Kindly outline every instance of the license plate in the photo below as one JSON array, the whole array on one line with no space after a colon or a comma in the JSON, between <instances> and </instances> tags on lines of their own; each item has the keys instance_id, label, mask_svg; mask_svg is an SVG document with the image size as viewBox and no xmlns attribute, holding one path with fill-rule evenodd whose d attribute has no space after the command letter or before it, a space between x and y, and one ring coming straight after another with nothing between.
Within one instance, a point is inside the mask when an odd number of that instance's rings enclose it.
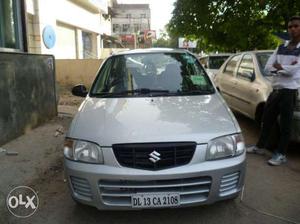
<instances>
[{"instance_id":1,"label":"license plate","mask_svg":"<svg viewBox=\"0 0 300 224\"><path fill-rule=\"evenodd\" d=\"M164 193L166 194L160 193L156 193L158 194L136 194L131 196L131 201L133 209L134 208L144 208L163 207L170 207L179 206L180 204L180 197L178 193Z\"/></svg>"}]
</instances>

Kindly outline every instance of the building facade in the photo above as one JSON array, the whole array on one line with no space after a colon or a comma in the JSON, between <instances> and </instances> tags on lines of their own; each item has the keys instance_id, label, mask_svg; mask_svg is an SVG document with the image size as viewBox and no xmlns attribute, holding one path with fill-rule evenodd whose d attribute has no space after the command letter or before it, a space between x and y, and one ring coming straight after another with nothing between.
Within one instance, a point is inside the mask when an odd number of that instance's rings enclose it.
<instances>
[{"instance_id":1,"label":"building facade","mask_svg":"<svg viewBox=\"0 0 300 224\"><path fill-rule=\"evenodd\" d=\"M107 14L108 2L104 0L87 1L83 0L26 0L27 27L28 52L32 53L47 54L53 54L58 59L76 59L99 58L101 51L101 32L107 32L111 31L108 27L111 21L106 21L102 14Z\"/></svg>"},{"instance_id":2,"label":"building facade","mask_svg":"<svg viewBox=\"0 0 300 224\"><path fill-rule=\"evenodd\" d=\"M103 51L103 36L111 36L111 18L108 14L108 9L111 4L111 0L14 0L0 1L0 51L13 51L26 52L40 54L52 54L58 59L73 59L100 58Z\"/></svg>"},{"instance_id":3,"label":"building facade","mask_svg":"<svg viewBox=\"0 0 300 224\"><path fill-rule=\"evenodd\" d=\"M118 37L122 40L122 44L126 47L133 48L140 47L145 44L144 37L145 32L151 31L151 13L150 9L149 4L119 4L114 0L112 8L112 35Z\"/></svg>"}]
</instances>

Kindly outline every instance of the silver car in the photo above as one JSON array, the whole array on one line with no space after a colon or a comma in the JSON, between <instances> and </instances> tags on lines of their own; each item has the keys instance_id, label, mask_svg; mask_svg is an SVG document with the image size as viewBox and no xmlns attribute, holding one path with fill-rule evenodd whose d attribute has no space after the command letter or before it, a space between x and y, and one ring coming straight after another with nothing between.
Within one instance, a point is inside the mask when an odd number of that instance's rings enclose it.
<instances>
[{"instance_id":1,"label":"silver car","mask_svg":"<svg viewBox=\"0 0 300 224\"><path fill-rule=\"evenodd\" d=\"M64 152L64 160L65 170L72 196L75 201L96 207L100 209L138 209L193 206L212 203L218 201L237 197L243 186L245 173L245 147L240 127L229 109L211 82L195 56L184 50L162 49L148 49L146 50L135 50L116 54L110 57L103 63L89 92L81 85L74 87L72 91L74 95L86 97L79 109L71 125L65 141Z\"/></svg>"},{"instance_id":2,"label":"silver car","mask_svg":"<svg viewBox=\"0 0 300 224\"><path fill-rule=\"evenodd\" d=\"M269 95L272 91L271 81L272 77L264 72L264 68L267 61L273 52L274 51L252 51L248 52L244 52L236 54L229 58L220 69L215 78L214 82L228 104L231 108L255 120L260 123L262 118L264 106ZM300 98L298 97L294 113L293 130L291 139L300 143Z\"/></svg>"}]
</instances>

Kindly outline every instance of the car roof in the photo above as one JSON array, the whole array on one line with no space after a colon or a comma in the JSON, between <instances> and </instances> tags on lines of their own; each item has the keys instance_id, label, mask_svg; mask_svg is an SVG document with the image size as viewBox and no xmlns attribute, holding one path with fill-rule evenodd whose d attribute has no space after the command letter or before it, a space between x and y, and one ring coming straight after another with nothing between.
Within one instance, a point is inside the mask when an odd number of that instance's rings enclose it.
<instances>
[{"instance_id":1,"label":"car roof","mask_svg":"<svg viewBox=\"0 0 300 224\"><path fill-rule=\"evenodd\" d=\"M235 54L239 54L252 53L272 53L275 51L273 50L255 50L253 51L248 51L238 52Z\"/></svg>"},{"instance_id":2,"label":"car roof","mask_svg":"<svg viewBox=\"0 0 300 224\"><path fill-rule=\"evenodd\" d=\"M216 54L210 54L203 56L199 57L202 58L210 57L225 56L230 56L234 54L232 53L220 53Z\"/></svg>"},{"instance_id":3,"label":"car roof","mask_svg":"<svg viewBox=\"0 0 300 224\"><path fill-rule=\"evenodd\" d=\"M147 48L145 49L139 49L129 50L118 52L113 54L113 56L118 55L138 54L145 53L188 53L193 54L187 50L183 49L164 48Z\"/></svg>"},{"instance_id":4,"label":"car roof","mask_svg":"<svg viewBox=\"0 0 300 224\"><path fill-rule=\"evenodd\" d=\"M275 51L273 50L255 50L251 51L245 51L233 53L225 53L215 54L211 54L204 56L202 56L198 59L214 56L231 56L239 54L252 53L256 54L257 53L272 53Z\"/></svg>"}]
</instances>

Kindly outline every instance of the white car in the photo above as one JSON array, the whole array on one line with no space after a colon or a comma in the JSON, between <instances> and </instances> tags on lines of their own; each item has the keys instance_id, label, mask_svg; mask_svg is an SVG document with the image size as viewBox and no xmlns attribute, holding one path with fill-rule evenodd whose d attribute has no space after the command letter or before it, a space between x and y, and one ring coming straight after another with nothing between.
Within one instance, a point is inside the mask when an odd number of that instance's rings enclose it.
<instances>
[{"instance_id":1,"label":"white car","mask_svg":"<svg viewBox=\"0 0 300 224\"><path fill-rule=\"evenodd\" d=\"M256 121L260 124L262 119L263 112L265 104L269 95L272 91L272 87L271 82L272 78L269 74L265 74L264 68L267 61L273 52L270 50L266 51L262 50L258 51L241 52L236 54L231 57L223 64L215 78L214 82L220 92L223 96L229 106L233 109ZM294 110L291 138L292 141L300 142L300 95L298 96ZM298 92L300 92L299 88Z\"/></svg>"},{"instance_id":2,"label":"white car","mask_svg":"<svg viewBox=\"0 0 300 224\"><path fill-rule=\"evenodd\" d=\"M214 80L215 76L219 70L219 69L222 65L232 54L228 53L222 53L218 54L210 54L199 58L200 62L204 67L206 70L206 71L211 79L212 80Z\"/></svg>"},{"instance_id":3,"label":"white car","mask_svg":"<svg viewBox=\"0 0 300 224\"><path fill-rule=\"evenodd\" d=\"M79 109L71 125L65 141L64 154L64 160L65 170L72 196L75 201L97 207L99 209L137 209L192 206L212 203L218 201L237 197L243 186L245 173L245 147L240 128L234 117L222 98L215 89L196 57L184 50L162 49L149 49L145 50L135 50L116 54L110 57L103 63L89 93L83 85L75 86L72 91L74 95L86 97Z\"/></svg>"}]
</instances>

